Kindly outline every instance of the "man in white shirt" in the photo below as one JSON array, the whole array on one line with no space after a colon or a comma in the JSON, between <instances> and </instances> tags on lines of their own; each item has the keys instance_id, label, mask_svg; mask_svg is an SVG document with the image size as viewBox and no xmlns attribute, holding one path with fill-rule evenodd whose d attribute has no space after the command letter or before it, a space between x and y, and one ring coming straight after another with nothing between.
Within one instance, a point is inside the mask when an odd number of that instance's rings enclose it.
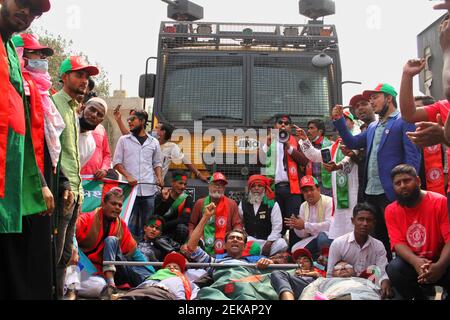
<instances>
[{"instance_id":1,"label":"man in white shirt","mask_svg":"<svg viewBox=\"0 0 450 320\"><path fill-rule=\"evenodd\" d=\"M283 222L281 212L278 204L274 199L274 194L270 187L271 180L261 175L252 175L248 181L248 190L247 198L243 199L239 205L239 214L244 224L244 228L248 235L248 240L256 242L262 247L261 254L265 256L271 256L281 252L285 252L288 248L286 241L281 236Z\"/></svg>"},{"instance_id":2,"label":"man in white shirt","mask_svg":"<svg viewBox=\"0 0 450 320\"><path fill-rule=\"evenodd\" d=\"M162 173L163 181L168 171L172 162L177 165L184 164L195 176L195 177L207 183L209 178L209 177L205 175L192 164L186 157L183 153L180 148L176 143L170 142L171 137L174 130L174 126L166 122L161 122L156 125L152 132L152 136L158 140L160 144L162 156L161 160L162 164Z\"/></svg>"},{"instance_id":3,"label":"man in white shirt","mask_svg":"<svg viewBox=\"0 0 450 320\"><path fill-rule=\"evenodd\" d=\"M298 217L285 218L285 224L295 231L296 235L301 239L292 247L291 252L295 252L298 248L307 248L313 255L315 259L319 256L323 249L330 246L331 241L328 237L328 232L330 227L333 210L333 198L320 194L320 187L318 182L313 176L305 176L300 180L301 191L306 201L301 205Z\"/></svg>"},{"instance_id":4,"label":"man in white shirt","mask_svg":"<svg viewBox=\"0 0 450 320\"><path fill-rule=\"evenodd\" d=\"M145 127L148 121L148 115L146 111L140 110L132 113L128 120L131 133L120 138L117 144L114 156L113 165L115 170L122 174L131 186L137 186L137 194L128 225L131 232L136 239L142 238L144 227L154 213L155 194L158 190L157 186L163 187L161 156L161 152L159 142L145 131Z\"/></svg>"},{"instance_id":5,"label":"man in white shirt","mask_svg":"<svg viewBox=\"0 0 450 320\"><path fill-rule=\"evenodd\" d=\"M289 115L277 115L274 129L267 138L267 145L263 145L262 150L266 157L264 170L262 174L270 178L274 179L276 200L280 208L283 218L289 217L298 213L301 204L303 200L300 191L300 186L299 181L301 177L302 168L300 167L307 165L309 161L299 149L298 141L294 136L290 135L293 125ZM289 248L298 241L297 235L289 233ZM288 134L285 141L280 141L279 136L282 132ZM283 225L282 236L286 233L287 228Z\"/></svg>"},{"instance_id":6,"label":"man in white shirt","mask_svg":"<svg viewBox=\"0 0 450 320\"><path fill-rule=\"evenodd\" d=\"M390 281L386 273L386 267L388 263L386 251L382 242L370 236L375 226L375 220L376 208L367 203L359 203L354 207L352 221L354 227L354 231L339 237L334 240L330 247L328 259L327 277L332 276L333 270L333 266L338 262L344 260L352 265L357 276L367 278L371 280L381 288L381 299L391 298L393 294Z\"/></svg>"}]
</instances>

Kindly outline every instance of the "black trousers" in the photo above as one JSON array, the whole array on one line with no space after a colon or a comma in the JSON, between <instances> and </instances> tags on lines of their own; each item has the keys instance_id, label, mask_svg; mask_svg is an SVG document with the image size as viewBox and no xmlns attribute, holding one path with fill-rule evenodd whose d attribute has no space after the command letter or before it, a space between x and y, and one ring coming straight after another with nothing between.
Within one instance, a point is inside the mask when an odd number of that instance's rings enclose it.
<instances>
[{"instance_id":1,"label":"black trousers","mask_svg":"<svg viewBox=\"0 0 450 320\"><path fill-rule=\"evenodd\" d=\"M282 236L284 236L288 228L284 225L284 218L288 218L292 215L298 216L299 214L300 207L303 201L303 196L298 194L291 194L289 183L282 184L276 184L275 189L276 200L280 208L283 219L283 223ZM297 236L293 230L289 233L289 251L292 247L292 246L300 240Z\"/></svg>"},{"instance_id":2,"label":"black trousers","mask_svg":"<svg viewBox=\"0 0 450 320\"><path fill-rule=\"evenodd\" d=\"M409 300L413 298L420 299L425 299L423 292L428 287L436 285L442 286L448 293L450 289L450 268L447 268L447 270L443 277L435 284L426 285L422 285L418 284L417 279L418 275L415 269L408 263L398 256L390 262L387 267L386 271L391 281L393 286L400 294L403 298Z\"/></svg>"},{"instance_id":3,"label":"black trousers","mask_svg":"<svg viewBox=\"0 0 450 320\"><path fill-rule=\"evenodd\" d=\"M52 300L52 265L51 234L51 218L37 215L22 217L22 233L18 234L0 234L0 300Z\"/></svg>"},{"instance_id":4,"label":"black trousers","mask_svg":"<svg viewBox=\"0 0 450 320\"><path fill-rule=\"evenodd\" d=\"M385 218L385 209L391 202L387 198L385 194L379 195L374 195L376 196L366 194L365 197L367 202L374 206L377 210L376 217L376 223L375 228L373 232L373 237L379 240L384 244L387 254L388 261L392 261L392 255L389 237L386 225Z\"/></svg>"}]
</instances>

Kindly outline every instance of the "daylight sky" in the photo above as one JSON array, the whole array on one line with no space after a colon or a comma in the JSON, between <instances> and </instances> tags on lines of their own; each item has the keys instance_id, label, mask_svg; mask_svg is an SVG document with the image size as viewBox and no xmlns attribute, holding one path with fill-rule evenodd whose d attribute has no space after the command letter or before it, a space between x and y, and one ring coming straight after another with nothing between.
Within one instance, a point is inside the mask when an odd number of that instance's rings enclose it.
<instances>
[{"instance_id":1,"label":"daylight sky","mask_svg":"<svg viewBox=\"0 0 450 320\"><path fill-rule=\"evenodd\" d=\"M100 0L51 0L53 9L34 23L33 28L37 31L42 28L74 42L73 49L87 54L91 61L99 62L107 72L113 88L118 90L120 75L123 74L123 86L130 97L137 96L139 75L144 73L146 57L157 55L157 41L160 22L167 20L167 5L159 0L132 0L122 1ZM388 82L398 88L404 63L410 58L417 57L417 35L445 12L435 11L431 8L438 1L420 0L336 0L336 15L325 18L325 23L336 24L339 40L343 74L343 80L361 81L363 86L348 84L343 87L344 103L348 103L352 95L366 89L373 89L378 82ZM295 24L307 23L307 19L299 14L298 0L193 0L204 8L204 22L245 22ZM150 71L155 72L155 62L151 62ZM416 80L416 91L418 94L418 84Z\"/></svg>"}]
</instances>

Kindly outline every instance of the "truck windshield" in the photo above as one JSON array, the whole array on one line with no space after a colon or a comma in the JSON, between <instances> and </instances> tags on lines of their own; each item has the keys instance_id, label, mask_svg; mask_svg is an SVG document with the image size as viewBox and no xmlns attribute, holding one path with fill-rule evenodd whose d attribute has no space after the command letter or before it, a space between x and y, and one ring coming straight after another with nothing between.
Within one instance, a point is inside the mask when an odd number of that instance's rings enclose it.
<instances>
[{"instance_id":1,"label":"truck windshield","mask_svg":"<svg viewBox=\"0 0 450 320\"><path fill-rule=\"evenodd\" d=\"M166 119L171 122L203 120L209 122L231 122L242 121L243 117L244 104L243 81L243 58L234 56L209 56L169 55L164 66L162 105L161 110Z\"/></svg>"},{"instance_id":2,"label":"truck windshield","mask_svg":"<svg viewBox=\"0 0 450 320\"><path fill-rule=\"evenodd\" d=\"M298 124L301 124L311 118L329 116L330 98L330 93L327 68L320 69L313 66L310 57L272 57L255 57L254 64L252 82L252 95L253 99L252 118L254 123L263 123L276 113L282 113L300 115L292 120Z\"/></svg>"}]
</instances>

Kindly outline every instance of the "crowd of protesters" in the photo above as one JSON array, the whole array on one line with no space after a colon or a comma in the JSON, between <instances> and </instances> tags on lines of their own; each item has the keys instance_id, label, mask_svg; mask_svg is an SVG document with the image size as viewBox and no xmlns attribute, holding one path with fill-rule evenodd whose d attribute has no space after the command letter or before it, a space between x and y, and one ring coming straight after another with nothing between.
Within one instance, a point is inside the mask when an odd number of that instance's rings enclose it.
<instances>
[{"instance_id":1,"label":"crowd of protesters","mask_svg":"<svg viewBox=\"0 0 450 320\"><path fill-rule=\"evenodd\" d=\"M63 89L53 93L47 62L54 50L41 44L34 35L23 33L35 19L51 9L49 0L0 0L0 87L0 299L75 299L79 297L99 299L280 299L291 300L368 299L423 299L435 294L435 286L443 287L442 299L447 299L450 288L450 251L448 165L450 138L449 102L413 96L412 79L426 67L423 58L405 63L399 95L392 85L383 83L352 98L348 110L338 105L333 108L331 118L339 136L327 137L322 119L309 121L306 132L293 124L289 115L277 114L273 128L261 148L267 164L261 174L248 177L245 198L238 203L226 196L227 178L222 172L205 173L196 168L171 139L174 128L170 123L159 123L151 133L147 131L148 115L144 110L132 109L125 125L117 111L115 117L122 134L112 157L105 128L101 124L108 110L108 104L93 93L98 68L86 63L82 57L70 56L61 63L59 74ZM83 198L82 175L91 175L96 181L120 174L131 187L136 187L136 197L128 223L120 217L125 198L121 188L113 188L103 196L101 207L89 213L81 213ZM182 170L169 171L170 163L178 160L198 179L208 183L208 196L196 201L186 191L189 175ZM444 94L450 99L450 27L445 19L440 30L444 61ZM208 267L189 269L186 263L207 263ZM289 270L276 270L276 264L292 264ZM278 131L286 131L290 137L281 142ZM81 272L80 266L92 265L92 273ZM435 7L450 10L450 0ZM136 265L103 263L106 262L142 262ZM162 262L162 267L149 265L145 262ZM260 286L248 286L253 281L259 281ZM171 188L163 187L168 180Z\"/></svg>"}]
</instances>

